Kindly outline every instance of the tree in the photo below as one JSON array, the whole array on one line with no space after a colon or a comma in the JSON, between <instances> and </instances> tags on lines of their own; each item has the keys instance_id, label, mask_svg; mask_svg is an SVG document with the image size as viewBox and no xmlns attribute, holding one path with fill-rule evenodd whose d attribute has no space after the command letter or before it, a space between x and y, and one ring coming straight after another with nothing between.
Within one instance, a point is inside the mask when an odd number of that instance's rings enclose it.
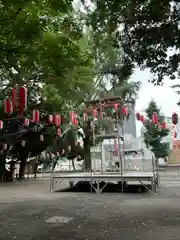
<instances>
[{"instance_id":1,"label":"tree","mask_svg":"<svg viewBox=\"0 0 180 240\"><path fill-rule=\"evenodd\" d=\"M145 120L144 125L145 129L144 134L144 141L147 146L147 147L151 147L151 151L153 152L157 160L159 158L166 158L164 157L168 156L169 150L169 143L163 141L165 137L169 134L169 129L161 127L162 121L163 123L164 118L160 111L155 101L152 100L149 104L146 110L147 119ZM158 124L154 125L152 122L152 117L154 112L156 112L158 116Z\"/></svg>"},{"instance_id":2,"label":"tree","mask_svg":"<svg viewBox=\"0 0 180 240\"><path fill-rule=\"evenodd\" d=\"M0 51L1 55L0 59L2 76L6 78L6 81L1 77L7 88L15 85L16 84L25 84L31 90L35 89L35 91L39 90L39 84L48 85L52 84L58 89L61 96L66 99L73 95L81 86L82 89L82 82L78 82L80 73L92 73L93 69L91 57L87 50L83 48L81 41L83 34L82 29L78 27L78 23L72 12L73 10L71 3L72 1L52 1L47 0L43 2L39 0L35 2L31 0L28 1L22 0L15 2L11 0L9 1L1 1L0 13L1 13L0 21L1 25L0 36Z\"/></svg>"},{"instance_id":3,"label":"tree","mask_svg":"<svg viewBox=\"0 0 180 240\"><path fill-rule=\"evenodd\" d=\"M0 11L1 15L0 20L1 25L0 36L1 38L0 43L1 83L3 90L0 95L1 100L0 113L1 120L3 120L8 116L5 116L2 102L5 96L9 96L9 91L16 84L27 86L29 94L28 99L29 107L24 116L29 117L33 108L40 108L41 116L41 123L45 123L42 118L49 113L63 112L64 118L69 119L68 112L75 107L80 105L92 87L93 81L93 62L90 54L83 44L86 40L83 34L82 28L78 26L78 22L74 16L71 1L51 1L47 0L43 1L22 0L15 2L11 1L1 1ZM44 144L40 143L39 138L40 132L36 134L29 129L29 133L22 136L14 143L15 147L16 156L23 157L23 163L31 151L32 156L39 153L52 143L51 139L48 143L45 135ZM24 137L27 142L26 147L21 147L21 142ZM34 136L37 141L30 142L30 135ZM19 130L13 129L15 137ZM47 129L43 127L43 135ZM11 116L16 118L16 113Z\"/></svg>"},{"instance_id":4,"label":"tree","mask_svg":"<svg viewBox=\"0 0 180 240\"><path fill-rule=\"evenodd\" d=\"M165 76L167 76L173 79L179 74L179 68L180 56L179 52L180 44L180 31L179 27L180 17L179 10L180 12L180 5L178 0L164 0L166 1L158 0L137 0L123 1L119 2L118 0L114 1L106 0L103 2L96 0L88 10L89 16L88 22L92 26L94 33L105 32L109 34L113 34L115 38L115 42L114 44L121 52L123 49L124 59L124 67L127 69L133 69L137 66L143 68L149 68L154 75L152 82L155 84L161 84Z\"/></svg>"}]
</instances>

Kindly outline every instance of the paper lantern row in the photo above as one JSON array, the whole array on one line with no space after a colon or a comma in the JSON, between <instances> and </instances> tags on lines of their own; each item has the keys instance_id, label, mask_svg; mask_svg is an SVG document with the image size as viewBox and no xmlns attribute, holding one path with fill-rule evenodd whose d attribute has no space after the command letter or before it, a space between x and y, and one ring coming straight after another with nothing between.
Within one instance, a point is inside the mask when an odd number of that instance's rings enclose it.
<instances>
[{"instance_id":1,"label":"paper lantern row","mask_svg":"<svg viewBox=\"0 0 180 240\"><path fill-rule=\"evenodd\" d=\"M164 120L159 124L158 116L156 112L154 112L152 116L152 122L154 125L158 125L160 129L165 129L166 128L166 124ZM145 119L143 114L142 116L140 113L136 113L136 118L137 120L142 122L144 124Z\"/></svg>"},{"instance_id":2,"label":"paper lantern row","mask_svg":"<svg viewBox=\"0 0 180 240\"><path fill-rule=\"evenodd\" d=\"M119 104L114 104L114 107L113 107L116 113L118 113L118 109L119 110L121 110L121 114L124 116L128 116L128 111L127 107L123 106L122 105L121 109L119 108ZM103 112L101 107L99 114L97 110L98 109L93 109L92 111L92 115L93 119L98 118L98 114L101 119L103 118ZM88 114L84 113L83 114L83 120L86 121L88 120ZM74 113L73 113L74 115L76 114ZM72 117L72 112L71 115Z\"/></svg>"},{"instance_id":3,"label":"paper lantern row","mask_svg":"<svg viewBox=\"0 0 180 240\"><path fill-rule=\"evenodd\" d=\"M12 89L12 92L11 101L9 97L7 97L4 101L4 110L7 115L9 115L18 110L19 111L22 113L27 109L27 89L24 87L20 87L18 90L15 88Z\"/></svg>"},{"instance_id":4,"label":"paper lantern row","mask_svg":"<svg viewBox=\"0 0 180 240\"><path fill-rule=\"evenodd\" d=\"M159 123L158 115L155 111L152 116L152 122L155 126L156 125ZM177 125L178 121L178 115L177 113L173 113L172 116L172 123L175 125ZM136 113L136 118L137 120L142 122L143 124L145 119L144 116L139 113ZM166 128L166 124L164 120L160 125L161 125L162 128Z\"/></svg>"}]
</instances>

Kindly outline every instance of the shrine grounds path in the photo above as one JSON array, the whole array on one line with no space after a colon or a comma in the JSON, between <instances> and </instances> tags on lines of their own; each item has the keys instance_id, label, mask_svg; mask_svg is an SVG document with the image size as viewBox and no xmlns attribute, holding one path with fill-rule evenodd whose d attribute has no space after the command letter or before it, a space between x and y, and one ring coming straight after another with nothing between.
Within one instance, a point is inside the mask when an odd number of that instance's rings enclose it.
<instances>
[{"instance_id":1,"label":"shrine grounds path","mask_svg":"<svg viewBox=\"0 0 180 240\"><path fill-rule=\"evenodd\" d=\"M156 196L151 193L126 193L122 195L121 193L105 193L98 195L91 193L68 193L63 192L49 193L49 182L48 178L32 180L26 180L22 182L2 184L0 186L0 240L94 240L134 240L138 239L147 240L171 240L180 239L180 175L173 178L166 175L162 177L161 187Z\"/></svg>"}]
</instances>

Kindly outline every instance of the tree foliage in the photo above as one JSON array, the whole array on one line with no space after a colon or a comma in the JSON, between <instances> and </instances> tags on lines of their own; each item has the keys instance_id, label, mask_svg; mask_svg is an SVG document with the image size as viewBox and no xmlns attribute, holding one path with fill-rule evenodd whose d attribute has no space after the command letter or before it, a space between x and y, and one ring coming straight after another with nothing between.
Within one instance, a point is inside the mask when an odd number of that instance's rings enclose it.
<instances>
[{"instance_id":1,"label":"tree foliage","mask_svg":"<svg viewBox=\"0 0 180 240\"><path fill-rule=\"evenodd\" d=\"M27 0L13 1L1 1L0 12L1 15L0 20L1 25L0 36L0 51L1 55L0 60L2 73L1 78L6 88L14 86L16 84L25 84L31 93L32 99L37 99L38 94L47 106L47 95L49 100L48 105L52 107L53 104L57 106L54 102L53 97L57 100L58 96L62 96L60 100L70 99L74 100L81 90L81 101L84 97L86 92L91 89L92 83L93 64L91 56L87 49L84 48L82 44L83 32L76 19L73 15L73 11L71 1L48 1L37 1ZM59 101L59 104L64 103L64 101ZM88 78L83 76L89 74ZM52 89L55 90L52 96ZM33 96L36 92L36 98ZM82 81L87 82L85 85ZM61 109L56 108L56 111ZM2 78L6 78L6 81Z\"/></svg>"},{"instance_id":2,"label":"tree foliage","mask_svg":"<svg viewBox=\"0 0 180 240\"><path fill-rule=\"evenodd\" d=\"M168 156L169 144L170 143L163 142L164 138L169 134L169 129L165 128L165 129L160 127L160 125L162 122L164 117L163 116L160 111L160 108L158 108L157 103L152 100L149 104L147 109L146 110L147 119L145 121L144 125L145 129L144 134L144 140L147 147L151 147L151 151L154 153L156 158L164 157ZM154 112L156 112L158 116L158 119L159 123L155 125L152 122L152 116Z\"/></svg>"},{"instance_id":3,"label":"tree foliage","mask_svg":"<svg viewBox=\"0 0 180 240\"><path fill-rule=\"evenodd\" d=\"M110 1L111 0L99 1L93 1L93 9L91 6L91 12L89 9L89 22L96 34L100 32L106 32L115 36L115 45L121 52L123 48L124 60L124 66L126 70L129 69L129 73L137 65L144 69L145 68L149 68L154 75L152 80L154 84L161 84L165 76L169 76L173 80L179 72L180 55L178 51L180 47L180 30L179 26L180 18L180 5L178 0L141 0L133 1L135 0L126 1L122 0Z\"/></svg>"},{"instance_id":4,"label":"tree foliage","mask_svg":"<svg viewBox=\"0 0 180 240\"><path fill-rule=\"evenodd\" d=\"M102 27L102 32L95 31L89 26L85 29L79 17L73 12L72 1L54 0L25 0L15 1L11 0L7 1L2 0L0 7L0 21L1 25L0 34L0 63L1 79L3 90L0 95L0 99L3 99L5 95L10 95L9 90L16 84L27 86L29 94L28 98L29 108L24 114L29 117L33 108L38 108L41 112L41 122L44 124L42 132L34 134L28 128L28 133L23 135L14 142L16 154L24 161L28 153L37 154L52 143L52 138L55 138L54 131L50 133L45 125L45 118L48 113L61 113L63 122L62 133L66 131L69 126L69 111L73 110L78 113L79 117L82 122L83 106L84 101L100 96L100 91L94 94L96 90L101 88L102 84L110 84L109 94L117 94L122 96L122 101L129 99L135 99L139 88L139 83L127 82L128 77L132 72L132 63L123 56L123 47L120 52L114 44L114 38L109 30L105 32ZM68 158L73 158L83 152L75 144L77 129L70 129L63 138L56 139L57 150L67 149L69 144L72 147ZM84 152L89 151L93 141L92 136L92 127L90 131L91 121L88 121L87 126L82 125L86 134L84 143L85 145ZM44 134L44 143L40 142L39 137L40 134ZM26 140L26 148L21 145L21 140ZM5 117L0 108L1 120ZM34 135L37 141L32 141ZM93 79L96 74L96 80ZM106 90L103 94L107 94ZM14 129L16 133L19 131ZM33 142L32 146L29 145Z\"/></svg>"},{"instance_id":5,"label":"tree foliage","mask_svg":"<svg viewBox=\"0 0 180 240\"><path fill-rule=\"evenodd\" d=\"M6 141L13 148L9 153L19 158L24 165L25 160L30 153L35 156L45 149L47 146L52 144L56 134L56 129L51 129L46 126L47 114L60 112L68 121L69 117L69 111L78 106L82 103L92 89L94 67L91 55L87 48L84 48L84 42L89 42L77 20L74 16L72 5L72 1L47 0L43 1L23 0L15 1L11 0L7 1L2 0L0 6L0 21L1 25L0 34L0 58L1 86L2 90L0 94L0 119L3 120L8 117L11 126L5 127L1 133L1 140ZM41 131L33 132L30 125L27 131L22 134L18 121L21 121L15 112L10 116L4 115L3 100L6 96L11 96L11 89L15 84L28 86L28 108L24 115L32 118L32 109L37 108L40 110L42 127ZM40 141L40 134L44 134L44 142ZM19 120L14 124L13 116ZM22 146L22 140L26 140L26 145ZM38 123L35 127L39 127Z\"/></svg>"}]
</instances>

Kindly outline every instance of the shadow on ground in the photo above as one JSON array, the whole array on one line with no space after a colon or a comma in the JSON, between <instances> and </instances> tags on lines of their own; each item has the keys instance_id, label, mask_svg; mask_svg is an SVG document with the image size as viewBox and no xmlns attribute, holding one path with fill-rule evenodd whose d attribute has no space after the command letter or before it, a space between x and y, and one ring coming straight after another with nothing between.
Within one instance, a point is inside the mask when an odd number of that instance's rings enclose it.
<instances>
[{"instance_id":1,"label":"shadow on ground","mask_svg":"<svg viewBox=\"0 0 180 240\"><path fill-rule=\"evenodd\" d=\"M101 182L100 185L100 189L104 189L103 190L102 192L109 193L122 193L122 191L125 193L144 193L148 192L148 189L142 185L131 185L123 184L123 188L121 183L116 184L114 183L110 183L106 184L105 182ZM70 188L67 188L60 191L63 192L95 192L95 189L97 189L97 184L93 184L93 188L88 182L82 181L80 181L74 186Z\"/></svg>"}]
</instances>

